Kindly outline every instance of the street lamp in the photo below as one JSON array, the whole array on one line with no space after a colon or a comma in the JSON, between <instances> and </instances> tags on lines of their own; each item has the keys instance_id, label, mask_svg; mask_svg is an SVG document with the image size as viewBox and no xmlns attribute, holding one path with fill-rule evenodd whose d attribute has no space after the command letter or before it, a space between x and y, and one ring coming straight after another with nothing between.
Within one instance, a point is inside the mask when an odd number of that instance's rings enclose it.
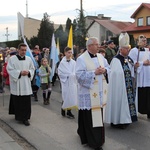
<instances>
[{"instance_id":1,"label":"street lamp","mask_svg":"<svg viewBox=\"0 0 150 150\"><path fill-rule=\"evenodd\" d=\"M5 37L6 35L6 41L8 41L8 36L10 36L10 34L8 34L8 27L6 27L6 32Z\"/></svg>"}]
</instances>

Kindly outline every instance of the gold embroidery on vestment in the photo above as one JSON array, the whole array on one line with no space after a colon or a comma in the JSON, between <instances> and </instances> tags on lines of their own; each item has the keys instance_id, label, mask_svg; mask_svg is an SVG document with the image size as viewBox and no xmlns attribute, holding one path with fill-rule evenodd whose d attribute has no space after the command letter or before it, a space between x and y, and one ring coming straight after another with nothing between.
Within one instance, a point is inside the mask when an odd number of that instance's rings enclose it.
<instances>
[{"instance_id":1,"label":"gold embroidery on vestment","mask_svg":"<svg viewBox=\"0 0 150 150\"><path fill-rule=\"evenodd\" d=\"M96 80L95 79L94 84L98 83L98 80Z\"/></svg>"},{"instance_id":2,"label":"gold embroidery on vestment","mask_svg":"<svg viewBox=\"0 0 150 150\"><path fill-rule=\"evenodd\" d=\"M105 88L104 94L106 95L107 94L107 90Z\"/></svg>"},{"instance_id":3,"label":"gold embroidery on vestment","mask_svg":"<svg viewBox=\"0 0 150 150\"><path fill-rule=\"evenodd\" d=\"M101 108L99 106L95 107L97 106L93 107L92 106L92 110L97 111L95 110L100 110Z\"/></svg>"},{"instance_id":4,"label":"gold embroidery on vestment","mask_svg":"<svg viewBox=\"0 0 150 150\"><path fill-rule=\"evenodd\" d=\"M97 96L96 92L95 94L94 92L93 97L96 98Z\"/></svg>"}]
</instances>

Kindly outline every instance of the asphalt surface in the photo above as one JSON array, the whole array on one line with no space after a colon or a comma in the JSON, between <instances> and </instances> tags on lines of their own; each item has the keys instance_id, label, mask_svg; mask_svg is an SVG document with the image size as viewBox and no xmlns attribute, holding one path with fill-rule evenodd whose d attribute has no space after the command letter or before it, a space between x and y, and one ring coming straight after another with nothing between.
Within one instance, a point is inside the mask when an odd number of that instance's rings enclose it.
<instances>
[{"instance_id":1,"label":"asphalt surface","mask_svg":"<svg viewBox=\"0 0 150 150\"><path fill-rule=\"evenodd\" d=\"M61 96L61 91L59 82L58 80L53 88L51 98L50 105L43 105L42 93L40 89L38 95L40 101L36 102L32 99L32 115L30 121L31 125L27 127L21 123L16 121L13 115L8 115L9 95L9 90L5 88L5 93L0 94L0 119L6 124L28 143L30 143L35 149L40 150L93 150L85 145L86 146L81 145L79 137L77 133L77 124L78 114L77 110L71 111L75 114L75 119L70 119L66 117L62 117L60 111L62 99ZM137 123L132 123L127 129L123 130L111 128L109 124L105 124L105 130L106 136L105 143L103 147L104 150L149 150L150 144L150 134L149 125L150 121L144 115L139 115L139 119ZM31 148L25 148L18 143L18 141L14 140L10 135L1 128L0 129L0 150L18 150L27 149L31 150Z\"/></svg>"}]
</instances>

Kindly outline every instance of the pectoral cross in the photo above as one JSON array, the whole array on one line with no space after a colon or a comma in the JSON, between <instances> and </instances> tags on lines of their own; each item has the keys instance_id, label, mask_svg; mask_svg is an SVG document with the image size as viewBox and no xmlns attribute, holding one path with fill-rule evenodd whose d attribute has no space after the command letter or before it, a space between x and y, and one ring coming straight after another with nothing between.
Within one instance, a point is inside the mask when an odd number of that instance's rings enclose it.
<instances>
[{"instance_id":1,"label":"pectoral cross","mask_svg":"<svg viewBox=\"0 0 150 150\"><path fill-rule=\"evenodd\" d=\"M94 92L93 97L96 98L97 96L96 92L95 94Z\"/></svg>"},{"instance_id":2,"label":"pectoral cross","mask_svg":"<svg viewBox=\"0 0 150 150\"><path fill-rule=\"evenodd\" d=\"M94 84L98 83L98 80L96 80L95 79Z\"/></svg>"}]
</instances>

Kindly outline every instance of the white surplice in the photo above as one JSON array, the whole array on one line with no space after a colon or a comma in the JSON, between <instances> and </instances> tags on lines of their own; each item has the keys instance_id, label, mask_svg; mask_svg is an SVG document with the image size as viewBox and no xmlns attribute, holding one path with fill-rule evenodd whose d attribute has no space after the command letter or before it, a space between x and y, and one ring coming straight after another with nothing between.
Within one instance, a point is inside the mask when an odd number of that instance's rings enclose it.
<instances>
[{"instance_id":1,"label":"white surplice","mask_svg":"<svg viewBox=\"0 0 150 150\"><path fill-rule=\"evenodd\" d=\"M149 49L145 48L145 51L140 51L139 53L139 57L138 61L140 65L137 70L137 86L140 87L150 87L150 65L146 66L143 65L143 61L148 60L146 59L150 60L150 53ZM134 62L135 64L137 61L138 54L138 50L135 46L135 48L131 49L129 55L132 59Z\"/></svg>"},{"instance_id":2,"label":"white surplice","mask_svg":"<svg viewBox=\"0 0 150 150\"><path fill-rule=\"evenodd\" d=\"M25 60L20 60L16 57L18 56L11 56L8 61L7 68L7 70L9 74L10 78L10 90L11 94L19 96L20 94L20 96L25 95L30 95L32 94L31 81L33 79L34 73L35 70L34 65L30 57L26 56L25 55ZM22 70L26 70L30 72L30 77L26 76L21 76L19 79L19 76Z\"/></svg>"},{"instance_id":3,"label":"white surplice","mask_svg":"<svg viewBox=\"0 0 150 150\"><path fill-rule=\"evenodd\" d=\"M90 110L91 108L90 90L93 87L95 79L95 70L88 71L87 68L86 63L84 59L85 59L83 54L77 58L76 69L76 74L79 85L78 83L78 108L82 110ZM103 90L102 83L103 75L97 75L98 79L99 89L100 102L100 106L103 107ZM110 67L105 58L103 56L102 58L104 63L104 67L107 71L108 74L110 70ZM91 58L95 65L95 69L99 67L100 65L97 57L93 57L95 58Z\"/></svg>"},{"instance_id":4,"label":"white surplice","mask_svg":"<svg viewBox=\"0 0 150 150\"><path fill-rule=\"evenodd\" d=\"M62 91L62 95L63 103L62 107L63 109L67 109L75 107L77 107L77 83L75 73L75 69L76 63L72 58L68 63L65 56L64 58L63 56L63 58L60 63L58 67L58 74L60 79Z\"/></svg>"},{"instance_id":5,"label":"white surplice","mask_svg":"<svg viewBox=\"0 0 150 150\"><path fill-rule=\"evenodd\" d=\"M121 124L131 123L132 122L131 119L127 94L125 82L124 72L120 61L118 58L113 58L113 59L110 65L111 70L109 78L108 91L108 98L106 108L105 117L105 121L106 123ZM128 65L131 71L131 75L134 76L134 68L129 62Z\"/></svg>"}]
</instances>

